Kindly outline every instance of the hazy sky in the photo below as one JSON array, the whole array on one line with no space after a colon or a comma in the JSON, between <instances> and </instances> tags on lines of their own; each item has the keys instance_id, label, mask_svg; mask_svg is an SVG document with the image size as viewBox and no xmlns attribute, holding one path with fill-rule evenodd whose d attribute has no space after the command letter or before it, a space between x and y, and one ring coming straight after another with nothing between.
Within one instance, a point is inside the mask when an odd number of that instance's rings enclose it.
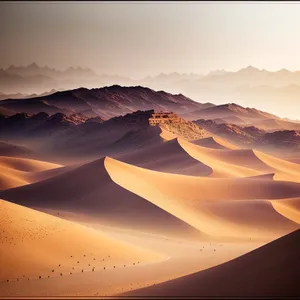
<instances>
[{"instance_id":1,"label":"hazy sky","mask_svg":"<svg viewBox=\"0 0 300 300\"><path fill-rule=\"evenodd\" d=\"M300 3L274 3L268 2L264 3L186 2L143 3L131 2L88 2L63 3L31 2L7 3L0 2L0 67L6 68L10 65L27 65L34 62L42 66L46 65L60 69L64 69L70 66L90 67L99 73L126 75L134 78L161 73L177 72L182 73L205 73L215 69L235 70L251 65L273 71L283 68L300 71Z\"/></svg>"}]
</instances>

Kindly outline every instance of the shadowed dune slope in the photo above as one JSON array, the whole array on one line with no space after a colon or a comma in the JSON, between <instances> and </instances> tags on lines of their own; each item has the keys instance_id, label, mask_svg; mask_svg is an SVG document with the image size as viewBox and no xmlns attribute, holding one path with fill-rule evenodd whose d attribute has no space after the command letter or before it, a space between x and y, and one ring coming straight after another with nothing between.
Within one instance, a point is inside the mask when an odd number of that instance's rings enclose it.
<instances>
[{"instance_id":1,"label":"shadowed dune slope","mask_svg":"<svg viewBox=\"0 0 300 300\"><path fill-rule=\"evenodd\" d=\"M153 146L148 148L132 152L128 154L122 156L118 156L117 159L127 163L131 164L148 169L163 172L180 174L200 176L207 176L212 173L212 169L191 157L186 153L179 144L177 139L174 139L157 146Z\"/></svg>"},{"instance_id":2,"label":"shadowed dune slope","mask_svg":"<svg viewBox=\"0 0 300 300\"><path fill-rule=\"evenodd\" d=\"M27 148L22 146L14 145L13 144L1 141L0 144L0 155L3 156L19 157L28 158L36 158L37 156L38 155L31 150Z\"/></svg>"},{"instance_id":3,"label":"shadowed dune slope","mask_svg":"<svg viewBox=\"0 0 300 300\"><path fill-rule=\"evenodd\" d=\"M95 230L31 209L2 200L0 200L0 241L1 245L0 250L1 263L0 274L0 281L5 281L8 279L22 279L26 278L37 279L40 277L54 276L67 275L71 272L78 273L83 269L85 271L92 271L92 267L98 268L103 264L102 259L108 260L105 265L124 262L133 262L137 260L146 261L153 261L161 259L160 255L114 240Z\"/></svg>"},{"instance_id":4,"label":"shadowed dune slope","mask_svg":"<svg viewBox=\"0 0 300 300\"><path fill-rule=\"evenodd\" d=\"M164 234L187 237L189 236L197 238L204 236L199 231L154 204L127 190L112 181L105 168L105 159L102 158L46 180L29 185L0 192L2 198L29 207L33 207L43 209L59 209L88 215L92 217L96 217L105 224L126 227L165 235Z\"/></svg>"},{"instance_id":5,"label":"shadowed dune slope","mask_svg":"<svg viewBox=\"0 0 300 300\"><path fill-rule=\"evenodd\" d=\"M128 190L148 200L198 229L210 235L219 236L231 236L248 238L253 236L253 228L244 227L239 226L237 222L223 218L217 214L213 215L202 209L202 205L212 203L225 202L239 200L274 199L280 199L300 196L300 184L289 182L273 181L268 179L254 178L214 178L198 177L164 173L148 170L130 165L107 157L105 161L106 168L113 181ZM272 230L266 218L265 225L266 228L265 232L267 236L271 235L269 231L274 232L274 236L278 236L278 232ZM288 220L283 219L285 223L291 222L290 230L294 228L295 224ZM253 215L253 225L255 222L255 215ZM272 210L271 205L267 208ZM273 209L272 213L276 213ZM256 233L261 236L259 232Z\"/></svg>"},{"instance_id":6,"label":"shadowed dune slope","mask_svg":"<svg viewBox=\"0 0 300 300\"><path fill-rule=\"evenodd\" d=\"M25 185L40 180L39 173L46 171L52 171L57 169L62 166L56 164L24 158L19 158L0 156L0 173L1 171L0 180L0 188L1 190ZM50 177L52 173L45 173L41 179L46 177Z\"/></svg>"},{"instance_id":7,"label":"shadowed dune slope","mask_svg":"<svg viewBox=\"0 0 300 300\"><path fill-rule=\"evenodd\" d=\"M299 224L300 224L300 198L292 198L288 199L276 200L270 201L276 211L285 217Z\"/></svg>"},{"instance_id":8,"label":"shadowed dune slope","mask_svg":"<svg viewBox=\"0 0 300 300\"><path fill-rule=\"evenodd\" d=\"M199 146L214 149L230 149L234 150L239 148L231 144L225 140L221 138L215 136L211 137L210 137L196 140L191 142L192 143Z\"/></svg>"},{"instance_id":9,"label":"shadowed dune slope","mask_svg":"<svg viewBox=\"0 0 300 300\"><path fill-rule=\"evenodd\" d=\"M123 296L178 296L231 297L289 297L287 296L299 297L300 293L299 277L300 261L299 257L300 249L300 229L233 260L212 268L153 286L133 291L122 295Z\"/></svg>"}]
</instances>

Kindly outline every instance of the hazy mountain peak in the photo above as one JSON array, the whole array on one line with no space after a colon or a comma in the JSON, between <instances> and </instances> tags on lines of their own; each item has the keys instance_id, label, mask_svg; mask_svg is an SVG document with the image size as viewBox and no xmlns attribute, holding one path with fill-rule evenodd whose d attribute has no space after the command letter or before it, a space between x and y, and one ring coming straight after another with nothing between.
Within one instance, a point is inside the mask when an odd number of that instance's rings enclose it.
<instances>
[{"instance_id":1,"label":"hazy mountain peak","mask_svg":"<svg viewBox=\"0 0 300 300\"><path fill-rule=\"evenodd\" d=\"M251 65L250 65L245 68L240 69L238 72L246 72L248 73L255 72L259 71L258 72L262 70L258 70L260 69L254 67Z\"/></svg>"}]
</instances>

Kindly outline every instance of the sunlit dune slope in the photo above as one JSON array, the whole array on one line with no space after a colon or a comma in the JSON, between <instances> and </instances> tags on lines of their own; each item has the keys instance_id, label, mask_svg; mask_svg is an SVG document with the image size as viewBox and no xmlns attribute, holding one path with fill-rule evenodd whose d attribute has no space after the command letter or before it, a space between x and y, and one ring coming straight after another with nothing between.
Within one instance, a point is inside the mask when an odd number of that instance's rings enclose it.
<instances>
[{"instance_id":1,"label":"sunlit dune slope","mask_svg":"<svg viewBox=\"0 0 300 300\"><path fill-rule=\"evenodd\" d=\"M232 297L298 297L300 293L299 277L300 261L299 257L300 249L300 229L233 260L212 268L176 279L149 287L129 292L121 296L177 296Z\"/></svg>"},{"instance_id":2,"label":"sunlit dune slope","mask_svg":"<svg viewBox=\"0 0 300 300\"><path fill-rule=\"evenodd\" d=\"M235 150L233 149L238 149L238 147L232 144L221 138L214 136L206 138L205 138L192 141L192 143L200 146L209 148L214 149L230 149Z\"/></svg>"},{"instance_id":3,"label":"sunlit dune slope","mask_svg":"<svg viewBox=\"0 0 300 300\"><path fill-rule=\"evenodd\" d=\"M255 157L252 150L246 150L240 149L236 150L224 149L211 149L193 144L182 139L179 139L178 142L182 147L189 155L207 165L213 169L212 177L245 177L261 175L266 173L270 173L273 169L267 167Z\"/></svg>"},{"instance_id":4,"label":"sunlit dune slope","mask_svg":"<svg viewBox=\"0 0 300 300\"><path fill-rule=\"evenodd\" d=\"M106 170L106 159L102 158L49 179L25 186L0 192L2 198L29 207L54 209L58 209L85 214L92 217L105 224L124 227L159 234L186 237L193 237L198 238L204 236L199 231L156 205L125 189L114 182Z\"/></svg>"},{"instance_id":5,"label":"sunlit dune slope","mask_svg":"<svg viewBox=\"0 0 300 300\"><path fill-rule=\"evenodd\" d=\"M110 158L106 158L105 163L106 168L113 181L130 191L148 200L182 220L200 230L215 236L227 236L248 238L253 237L256 231L257 237L264 235L269 237L272 234L277 237L279 233L268 224L268 217L264 223L265 229L261 232L257 232L256 227L252 227L248 225L239 224L234 218L230 220L221 216L217 212L210 213L202 207L205 204L217 204L221 201L225 201L265 199L277 199L291 197L295 197L300 195L300 184L289 182L273 181L268 179L254 178L212 178L188 176L152 171L130 165ZM295 229L297 224L283 218L279 218L285 223L290 223L289 230ZM276 213L270 205L268 208L271 214ZM254 213L252 224L255 224L255 215ZM247 207L243 206L243 210L247 211ZM287 228L285 224L283 227Z\"/></svg>"},{"instance_id":6,"label":"sunlit dune slope","mask_svg":"<svg viewBox=\"0 0 300 300\"><path fill-rule=\"evenodd\" d=\"M182 139L179 139L179 143L187 153L189 153L191 156L212 168L214 171L212 176L217 177L241 177L261 175L268 173L274 173L274 179L277 180L300 182L300 165L283 160L256 150L248 149L238 149L232 150L228 149L210 149L193 144Z\"/></svg>"},{"instance_id":7,"label":"sunlit dune slope","mask_svg":"<svg viewBox=\"0 0 300 300\"><path fill-rule=\"evenodd\" d=\"M300 198L292 198L288 199L276 200L270 201L276 211L285 217L299 224L300 224Z\"/></svg>"},{"instance_id":8,"label":"sunlit dune slope","mask_svg":"<svg viewBox=\"0 0 300 300\"><path fill-rule=\"evenodd\" d=\"M61 166L56 164L42 161L35 160L23 158L6 157L2 156L0 158L0 163L2 167L5 167L21 171L28 172L35 172L47 170L56 168Z\"/></svg>"},{"instance_id":9,"label":"sunlit dune slope","mask_svg":"<svg viewBox=\"0 0 300 300\"><path fill-rule=\"evenodd\" d=\"M1 263L0 274L0 281L14 280L18 279L38 279L39 276L46 277L60 276L61 272L63 276L70 275L70 272L76 273L89 271L94 267L97 269L107 266L112 268L114 264L119 266L123 263L144 262L155 261L161 259L161 255L113 240L100 232L82 226L41 212L8 202L0 200L0 241L1 245L0 250Z\"/></svg>"},{"instance_id":10,"label":"sunlit dune slope","mask_svg":"<svg viewBox=\"0 0 300 300\"><path fill-rule=\"evenodd\" d=\"M255 155L264 163L269 166L275 170L275 174L274 179L277 180L284 180L289 181L300 182L300 164L295 163L284 160L264 153L259 151L254 150Z\"/></svg>"},{"instance_id":11,"label":"sunlit dune slope","mask_svg":"<svg viewBox=\"0 0 300 300\"><path fill-rule=\"evenodd\" d=\"M147 148L132 152L118 157L118 159L124 162L152 170L165 172L169 173L173 173L189 175L202 176L207 176L212 173L212 169L203 164L197 160L188 155L188 153L182 149L182 148L179 144L177 139L173 139L164 143L160 145L156 145L151 147L151 145Z\"/></svg>"},{"instance_id":12,"label":"sunlit dune slope","mask_svg":"<svg viewBox=\"0 0 300 300\"><path fill-rule=\"evenodd\" d=\"M28 184L39 180L38 173L48 170L53 170L62 166L56 164L24 158L19 158L0 156L0 189L4 189L11 188Z\"/></svg>"}]
</instances>

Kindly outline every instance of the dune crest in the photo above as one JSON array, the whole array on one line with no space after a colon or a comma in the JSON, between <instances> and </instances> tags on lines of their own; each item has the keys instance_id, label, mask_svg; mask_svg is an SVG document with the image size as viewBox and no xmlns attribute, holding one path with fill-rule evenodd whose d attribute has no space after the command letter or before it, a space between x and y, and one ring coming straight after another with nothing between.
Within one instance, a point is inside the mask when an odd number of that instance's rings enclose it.
<instances>
[{"instance_id":1,"label":"dune crest","mask_svg":"<svg viewBox=\"0 0 300 300\"><path fill-rule=\"evenodd\" d=\"M165 172L170 173L190 175L199 176L206 176L210 175L213 171L212 169L204 164L193 158L182 148L177 139L173 139L171 140L159 145L149 146L148 148L139 150L117 157L117 159L124 162L151 170Z\"/></svg>"},{"instance_id":2,"label":"dune crest","mask_svg":"<svg viewBox=\"0 0 300 300\"><path fill-rule=\"evenodd\" d=\"M110 176L106 169L106 159L103 158L67 171L42 181L28 185L0 192L1 198L29 207L43 210L48 209L61 210L86 215L86 220L95 219L101 223L113 226L122 227L164 235L187 237L200 239L205 236L198 230L157 206L153 203L125 189L114 182Z\"/></svg>"},{"instance_id":3,"label":"dune crest","mask_svg":"<svg viewBox=\"0 0 300 300\"><path fill-rule=\"evenodd\" d=\"M270 201L276 211L285 217L291 220L296 223L300 224L300 198L292 198L288 199L276 200Z\"/></svg>"},{"instance_id":4,"label":"dune crest","mask_svg":"<svg viewBox=\"0 0 300 300\"><path fill-rule=\"evenodd\" d=\"M192 157L207 165L213 169L212 177L246 177L253 176L262 175L271 170L267 168L263 171L252 168L255 157L251 156L252 152L251 150L241 150L211 149L204 147L199 146L191 143L182 139L178 139L179 143L186 152ZM248 156L248 162L246 161Z\"/></svg>"},{"instance_id":5,"label":"dune crest","mask_svg":"<svg viewBox=\"0 0 300 300\"><path fill-rule=\"evenodd\" d=\"M275 170L275 174L274 179L277 180L283 180L287 181L300 182L300 164L295 163L284 160L264 153L256 150L254 150L255 155L262 161L267 165L274 169Z\"/></svg>"},{"instance_id":6,"label":"dune crest","mask_svg":"<svg viewBox=\"0 0 300 300\"><path fill-rule=\"evenodd\" d=\"M276 199L285 198L294 195L300 195L300 185L296 183L282 182L262 179L244 178L212 178L188 176L152 171L130 165L108 157L105 160L105 167L113 181L124 188L146 199L166 211L201 231L213 236L249 237L254 235L255 226L244 226L234 219L230 220L223 217L214 210L210 211L206 210L204 206L211 203L218 205L218 201L236 201L262 199ZM287 230L292 230L297 228L297 224L283 218L280 219L284 223L288 223ZM265 233L269 236L271 228L266 220L264 224L266 227ZM261 232L256 232L257 237L265 235ZM278 232L274 230L273 235L278 237ZM271 214L277 213L273 210L271 210Z\"/></svg>"},{"instance_id":7,"label":"dune crest","mask_svg":"<svg viewBox=\"0 0 300 300\"><path fill-rule=\"evenodd\" d=\"M21 186L38 181L39 179L38 173L40 172L57 169L61 167L61 165L51 163L47 162L30 159L24 158L18 158L2 156L0 158L0 169L1 173L0 178L0 190Z\"/></svg>"},{"instance_id":8,"label":"dune crest","mask_svg":"<svg viewBox=\"0 0 300 300\"><path fill-rule=\"evenodd\" d=\"M221 138L214 135L214 136L206 138L195 140L191 142L196 145L209 148L214 149L232 149L230 150L238 149L238 147Z\"/></svg>"}]
</instances>

